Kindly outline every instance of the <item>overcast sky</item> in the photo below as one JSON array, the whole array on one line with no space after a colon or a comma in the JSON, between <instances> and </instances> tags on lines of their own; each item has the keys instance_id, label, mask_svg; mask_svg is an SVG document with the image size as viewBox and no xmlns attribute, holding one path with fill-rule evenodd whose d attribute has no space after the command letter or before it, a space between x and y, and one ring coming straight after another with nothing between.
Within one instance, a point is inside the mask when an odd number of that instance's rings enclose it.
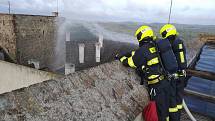
<instances>
[{"instance_id":1,"label":"overcast sky","mask_svg":"<svg viewBox=\"0 0 215 121\"><path fill-rule=\"evenodd\" d=\"M136 21L152 23L155 22L163 23L167 22L168 14L169 12L170 0L59 0L59 10L61 15L69 18L76 19L92 20L103 21ZM215 0L173 0L172 18L171 22L177 23L190 24L211 24L215 25ZM11 9L12 13L36 14L49 15L52 11L56 11L57 7L57 0L10 0L11 4ZM7 0L0 0L0 12L8 12Z\"/></svg>"}]
</instances>

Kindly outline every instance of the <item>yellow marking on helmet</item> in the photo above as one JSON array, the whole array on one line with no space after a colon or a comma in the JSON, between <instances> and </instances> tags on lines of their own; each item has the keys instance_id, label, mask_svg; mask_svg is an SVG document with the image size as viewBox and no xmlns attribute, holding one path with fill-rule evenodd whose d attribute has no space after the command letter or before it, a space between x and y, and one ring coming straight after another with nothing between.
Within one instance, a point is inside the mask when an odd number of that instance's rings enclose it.
<instances>
[{"instance_id":1,"label":"yellow marking on helmet","mask_svg":"<svg viewBox=\"0 0 215 121\"><path fill-rule=\"evenodd\" d=\"M177 105L177 107L179 110L183 108L183 105L181 104L179 105Z\"/></svg>"},{"instance_id":2,"label":"yellow marking on helmet","mask_svg":"<svg viewBox=\"0 0 215 121\"><path fill-rule=\"evenodd\" d=\"M156 51L155 47L151 47L153 48L149 48L149 49L151 53L155 53Z\"/></svg>"},{"instance_id":3,"label":"yellow marking on helmet","mask_svg":"<svg viewBox=\"0 0 215 121\"><path fill-rule=\"evenodd\" d=\"M140 31L143 35L146 31L152 30L150 27L148 28L146 28Z\"/></svg>"},{"instance_id":4,"label":"yellow marking on helmet","mask_svg":"<svg viewBox=\"0 0 215 121\"><path fill-rule=\"evenodd\" d=\"M159 61L158 57L156 57L152 59L147 62L147 65L150 66L154 64L160 63L159 62Z\"/></svg>"},{"instance_id":5,"label":"yellow marking on helmet","mask_svg":"<svg viewBox=\"0 0 215 121\"><path fill-rule=\"evenodd\" d=\"M183 49L183 45L181 44L179 44L179 49Z\"/></svg>"},{"instance_id":6,"label":"yellow marking on helmet","mask_svg":"<svg viewBox=\"0 0 215 121\"><path fill-rule=\"evenodd\" d=\"M182 52L180 52L180 57L181 63L184 63L185 62L184 53Z\"/></svg>"},{"instance_id":7,"label":"yellow marking on helmet","mask_svg":"<svg viewBox=\"0 0 215 121\"><path fill-rule=\"evenodd\" d=\"M122 62L126 59L128 58L124 56L121 58L120 57L120 62Z\"/></svg>"},{"instance_id":8,"label":"yellow marking on helmet","mask_svg":"<svg viewBox=\"0 0 215 121\"><path fill-rule=\"evenodd\" d=\"M152 75L147 78L149 79L154 79L160 76L158 75Z\"/></svg>"},{"instance_id":9,"label":"yellow marking on helmet","mask_svg":"<svg viewBox=\"0 0 215 121\"><path fill-rule=\"evenodd\" d=\"M128 61L128 65L133 68L137 68L136 67L131 56L130 58L129 56Z\"/></svg>"},{"instance_id":10,"label":"yellow marking on helmet","mask_svg":"<svg viewBox=\"0 0 215 121\"><path fill-rule=\"evenodd\" d=\"M174 27L170 27L172 28L167 28L166 31L169 32L172 30L176 30L176 28Z\"/></svg>"},{"instance_id":11,"label":"yellow marking on helmet","mask_svg":"<svg viewBox=\"0 0 215 121\"><path fill-rule=\"evenodd\" d=\"M169 108L169 112L172 112L170 113L174 112L178 112L178 108L176 107L172 108Z\"/></svg>"}]
</instances>

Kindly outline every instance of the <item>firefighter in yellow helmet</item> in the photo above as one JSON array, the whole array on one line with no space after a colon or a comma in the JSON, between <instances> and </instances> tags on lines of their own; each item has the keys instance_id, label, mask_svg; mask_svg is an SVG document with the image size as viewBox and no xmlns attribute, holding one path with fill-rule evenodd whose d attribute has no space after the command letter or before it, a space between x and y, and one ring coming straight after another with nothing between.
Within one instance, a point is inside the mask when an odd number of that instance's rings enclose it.
<instances>
[{"instance_id":1,"label":"firefighter in yellow helmet","mask_svg":"<svg viewBox=\"0 0 215 121\"><path fill-rule=\"evenodd\" d=\"M187 67L186 53L186 49L182 40L179 38L178 33L174 25L170 24L165 24L160 30L160 35L162 36L163 40L160 41L163 42L163 43L168 41L169 42L171 47L171 51L173 52L175 57L171 59L167 56L171 55L169 54L165 56L161 50L160 53L162 60L163 64L170 63L170 61L172 61L176 60L177 66L177 71L175 67L171 73L171 70L166 67L165 66L166 71L172 74L171 84L172 87L175 93L173 96L175 95L175 98L176 106L172 105L173 107L170 106L169 113L170 111L170 121L180 121L180 118L182 106L182 102L183 96L182 96L185 85L186 87L185 79L186 75L185 70ZM176 64L172 64L170 65L174 65ZM162 53L163 54L163 58L162 55ZM171 102L170 103L171 105Z\"/></svg>"},{"instance_id":2,"label":"firefighter in yellow helmet","mask_svg":"<svg viewBox=\"0 0 215 121\"><path fill-rule=\"evenodd\" d=\"M149 91L150 91L154 92L151 95L151 100L154 100L156 103L156 108L159 120L160 121L168 121L169 117L168 106L169 108L169 93L168 86L170 86L168 81L165 78L163 73L161 64L159 59L159 55L156 47L154 41L155 37L152 29L148 26L142 26L137 29L135 36L137 39L139 43L139 47L136 51L132 51L131 53L118 56L120 61L121 62L126 66L136 69L138 71L142 81L145 80L147 84Z\"/></svg>"}]
</instances>

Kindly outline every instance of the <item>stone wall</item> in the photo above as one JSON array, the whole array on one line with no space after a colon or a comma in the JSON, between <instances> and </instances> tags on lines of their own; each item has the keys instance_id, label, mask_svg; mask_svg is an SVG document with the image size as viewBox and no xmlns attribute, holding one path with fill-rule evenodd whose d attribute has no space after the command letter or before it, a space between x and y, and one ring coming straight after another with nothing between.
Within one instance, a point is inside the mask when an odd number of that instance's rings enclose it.
<instances>
[{"instance_id":1,"label":"stone wall","mask_svg":"<svg viewBox=\"0 0 215 121\"><path fill-rule=\"evenodd\" d=\"M4 121L133 121L137 115L141 112L144 107L148 102L148 95L146 90L144 86L139 85L140 78L136 75L134 70L124 67L118 62L112 62L96 67L86 70L77 72L64 78L60 80L52 80L48 81L38 84L33 85L29 87L17 90L9 93L1 94L0 97L0 119Z\"/></svg>"},{"instance_id":2,"label":"stone wall","mask_svg":"<svg viewBox=\"0 0 215 121\"><path fill-rule=\"evenodd\" d=\"M12 59L16 60L16 36L14 30L15 32L14 25L14 20L12 15L2 14L0 14L0 47L1 47L9 54Z\"/></svg>"},{"instance_id":3,"label":"stone wall","mask_svg":"<svg viewBox=\"0 0 215 121\"><path fill-rule=\"evenodd\" d=\"M15 31L17 38L17 59L20 64L26 65L29 59L30 60L31 59L39 61L41 67L50 67L53 61L54 51L55 46L56 30L55 17L51 16L43 16L23 15L14 15L15 23Z\"/></svg>"},{"instance_id":4,"label":"stone wall","mask_svg":"<svg viewBox=\"0 0 215 121\"><path fill-rule=\"evenodd\" d=\"M82 41L78 40L80 41L70 41L66 42L66 63L70 63L75 64L76 70L81 70L87 68L92 67L96 65L97 65L95 55L95 45L96 41L90 41L92 40L86 41L88 40ZM84 53L84 63L80 63L79 60L79 44L85 44Z\"/></svg>"}]
</instances>

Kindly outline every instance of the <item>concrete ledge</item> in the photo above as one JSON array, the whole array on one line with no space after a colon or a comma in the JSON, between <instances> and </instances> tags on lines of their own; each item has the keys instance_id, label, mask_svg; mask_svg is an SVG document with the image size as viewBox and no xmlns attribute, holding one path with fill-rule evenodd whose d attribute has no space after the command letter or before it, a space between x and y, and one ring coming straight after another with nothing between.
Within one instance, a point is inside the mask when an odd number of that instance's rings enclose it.
<instances>
[{"instance_id":1,"label":"concrete ledge","mask_svg":"<svg viewBox=\"0 0 215 121\"><path fill-rule=\"evenodd\" d=\"M0 61L0 94L2 93L9 92L13 90L19 89L20 88L27 87L36 83L38 83L42 82L46 80L55 79L61 76L59 75L43 71L38 70L31 68L6 62L4 61Z\"/></svg>"}]
</instances>

